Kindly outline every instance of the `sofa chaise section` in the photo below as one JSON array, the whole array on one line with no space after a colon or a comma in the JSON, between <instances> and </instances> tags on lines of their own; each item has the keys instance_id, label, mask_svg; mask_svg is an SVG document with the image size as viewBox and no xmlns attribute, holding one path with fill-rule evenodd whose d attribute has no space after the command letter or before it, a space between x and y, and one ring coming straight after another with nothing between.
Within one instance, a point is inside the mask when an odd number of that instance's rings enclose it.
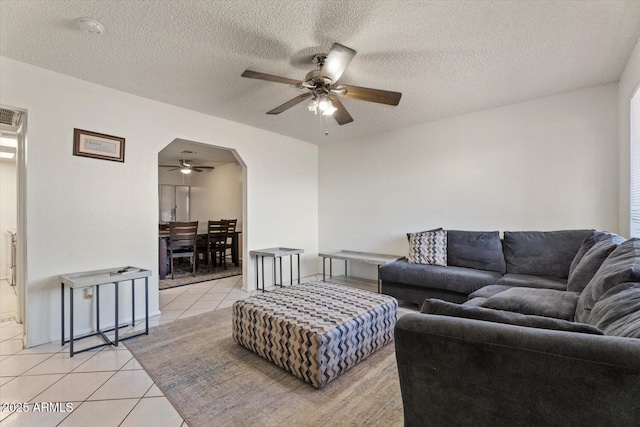
<instances>
[{"instance_id":1,"label":"sofa chaise section","mask_svg":"<svg viewBox=\"0 0 640 427\"><path fill-rule=\"evenodd\" d=\"M383 293L393 296L398 299L421 305L426 298L439 298L454 302L465 302L471 293L485 286L493 284L503 276L497 272L454 266L441 266L417 264L412 264L403 260L382 267L380 273L380 277L382 281Z\"/></svg>"}]
</instances>

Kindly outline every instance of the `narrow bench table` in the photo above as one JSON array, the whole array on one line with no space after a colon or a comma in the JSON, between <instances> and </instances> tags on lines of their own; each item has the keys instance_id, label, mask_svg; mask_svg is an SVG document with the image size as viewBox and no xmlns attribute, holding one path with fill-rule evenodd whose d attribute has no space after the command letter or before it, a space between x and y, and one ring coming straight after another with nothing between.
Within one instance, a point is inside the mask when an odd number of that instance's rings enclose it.
<instances>
[{"instance_id":1,"label":"narrow bench table","mask_svg":"<svg viewBox=\"0 0 640 427\"><path fill-rule=\"evenodd\" d=\"M397 314L397 301L392 297L336 284L321 282L309 282L278 289L237 301L232 305L232 336L236 342L315 387L319 388L331 381L388 343L392 341Z\"/></svg>"},{"instance_id":2,"label":"narrow bench table","mask_svg":"<svg viewBox=\"0 0 640 427\"><path fill-rule=\"evenodd\" d=\"M317 255L323 258L323 282L326 279L325 264L326 259L329 258L329 276L332 277L332 259L345 260L345 276L347 276L348 261L360 262L370 264L377 265L378 269L378 292L381 293L380 268L381 266L395 262L404 258L403 256L373 253L344 250L338 250L336 251L322 252Z\"/></svg>"},{"instance_id":3,"label":"narrow bench table","mask_svg":"<svg viewBox=\"0 0 640 427\"><path fill-rule=\"evenodd\" d=\"M255 257L256 287L257 290L265 291L264 264L264 257L271 257L273 260L273 285L282 287L284 282L283 277L282 258L289 255L290 267L290 283L293 284L293 255L297 255L297 280L300 285L300 254L304 253L303 249L279 247L272 247L274 248L269 248L250 251L250 256ZM280 284L277 283L276 267L276 263L279 258L280 262ZM259 265L258 258L261 258L262 266L262 288L260 288L259 273Z\"/></svg>"},{"instance_id":4,"label":"narrow bench table","mask_svg":"<svg viewBox=\"0 0 640 427\"><path fill-rule=\"evenodd\" d=\"M109 345L118 346L121 341L141 335L148 335L149 328L148 285L148 278L152 271L134 267L118 267L106 269L89 271L59 275L59 279L61 283L61 329L62 333L61 344L69 343L70 357L82 352ZM144 278L145 298L145 328L144 332L122 338L119 337L119 329L130 324L119 326L119 283L131 281L131 305L132 314L131 326L135 325L135 280ZM74 291L78 289L87 288L96 286L96 332L76 338L74 336ZM102 330L100 324L100 285L114 284L114 293L115 319L113 328ZM78 340L96 335L101 337L104 343L74 352L74 343ZM69 317L70 335L69 340L65 340L65 294L64 289L66 284L69 288ZM114 340L109 339L105 333L114 331Z\"/></svg>"}]
</instances>

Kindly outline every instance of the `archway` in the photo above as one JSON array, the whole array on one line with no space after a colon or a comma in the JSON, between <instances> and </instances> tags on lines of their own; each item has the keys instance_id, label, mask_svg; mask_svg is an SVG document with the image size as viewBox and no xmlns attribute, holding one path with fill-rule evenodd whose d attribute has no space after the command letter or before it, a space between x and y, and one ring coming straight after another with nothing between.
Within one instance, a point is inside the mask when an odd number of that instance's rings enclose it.
<instances>
[{"instance_id":1,"label":"archway","mask_svg":"<svg viewBox=\"0 0 640 427\"><path fill-rule=\"evenodd\" d=\"M248 228L247 213L247 166L235 149L183 139L176 138L158 152L158 221L161 225L167 222L184 220L199 221L198 232L201 238L206 231L208 221L224 218L238 220L234 242L237 246L237 252L231 249L234 271L240 266L242 277L242 289L247 290L247 263L242 261L248 260L247 241ZM165 260L160 258L160 287L173 286L168 279L163 280L163 264ZM215 279L208 278L204 272L192 279L193 283ZM164 250L162 236L159 241L159 254L161 258Z\"/></svg>"}]
</instances>

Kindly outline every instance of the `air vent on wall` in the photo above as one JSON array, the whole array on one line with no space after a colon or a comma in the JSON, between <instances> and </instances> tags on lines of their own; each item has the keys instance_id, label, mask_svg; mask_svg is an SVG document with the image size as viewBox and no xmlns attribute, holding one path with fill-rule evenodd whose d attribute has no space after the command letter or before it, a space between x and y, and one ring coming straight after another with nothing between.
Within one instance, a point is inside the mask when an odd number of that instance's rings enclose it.
<instances>
[{"instance_id":1,"label":"air vent on wall","mask_svg":"<svg viewBox=\"0 0 640 427\"><path fill-rule=\"evenodd\" d=\"M0 124L7 125L14 127L19 125L22 113L21 112L3 108L0 108Z\"/></svg>"}]
</instances>

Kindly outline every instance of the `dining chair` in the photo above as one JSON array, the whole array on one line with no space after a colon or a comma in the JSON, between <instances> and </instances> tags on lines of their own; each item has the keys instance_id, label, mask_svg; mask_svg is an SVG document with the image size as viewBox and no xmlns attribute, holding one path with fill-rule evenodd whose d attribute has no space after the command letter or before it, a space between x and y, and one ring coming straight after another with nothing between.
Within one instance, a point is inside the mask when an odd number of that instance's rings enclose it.
<instances>
[{"instance_id":1,"label":"dining chair","mask_svg":"<svg viewBox=\"0 0 640 427\"><path fill-rule=\"evenodd\" d=\"M192 221L190 222L169 222L169 236L168 253L170 262L171 274L171 278L174 279L174 259L189 257L191 261L193 277L196 273L196 263L197 251L196 246L198 221Z\"/></svg>"},{"instance_id":2,"label":"dining chair","mask_svg":"<svg viewBox=\"0 0 640 427\"><path fill-rule=\"evenodd\" d=\"M225 221L208 221L207 234L207 262L209 270L211 270L211 262L214 261L214 267L216 263L218 255L220 256L220 261L226 270L226 260L225 255L227 247L228 227L228 223Z\"/></svg>"},{"instance_id":3,"label":"dining chair","mask_svg":"<svg viewBox=\"0 0 640 427\"><path fill-rule=\"evenodd\" d=\"M227 246L226 250L231 251L228 256L225 250L225 258L230 255L233 261L233 254L235 250L235 245L237 245L237 236L234 236L236 228L237 223L237 219L223 219L220 221L225 221L228 225L228 233ZM237 259L236 262L237 264Z\"/></svg>"}]
</instances>

